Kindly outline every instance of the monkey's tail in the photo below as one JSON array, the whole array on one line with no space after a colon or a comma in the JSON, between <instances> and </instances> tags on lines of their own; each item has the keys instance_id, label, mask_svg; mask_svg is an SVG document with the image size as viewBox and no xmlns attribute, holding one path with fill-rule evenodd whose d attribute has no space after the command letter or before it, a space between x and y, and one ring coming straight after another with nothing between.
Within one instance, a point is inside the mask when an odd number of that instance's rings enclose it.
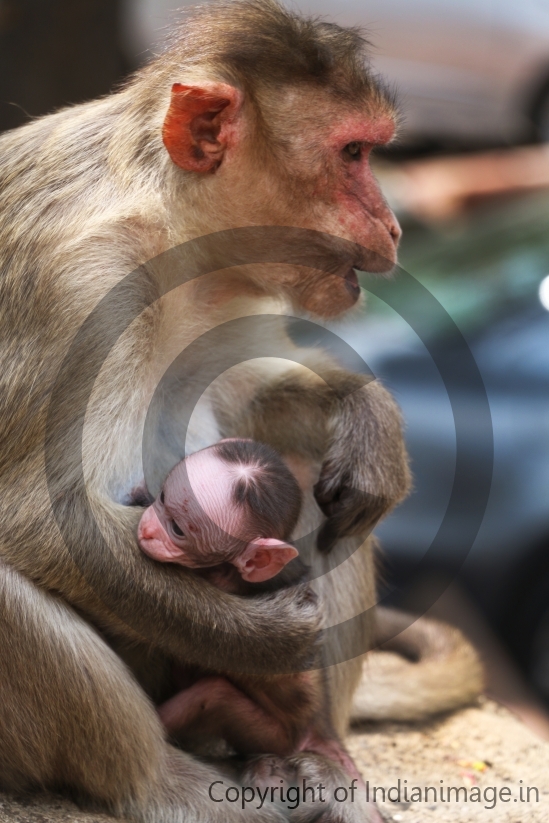
<instances>
[{"instance_id":1,"label":"monkey's tail","mask_svg":"<svg viewBox=\"0 0 549 823\"><path fill-rule=\"evenodd\" d=\"M370 652L365 659L360 683L355 695L350 721L375 720L415 721L442 712L452 710L473 702L483 690L483 670L478 654L458 629L425 617L416 618L399 611L378 607L376 640L383 650Z\"/></svg>"}]
</instances>

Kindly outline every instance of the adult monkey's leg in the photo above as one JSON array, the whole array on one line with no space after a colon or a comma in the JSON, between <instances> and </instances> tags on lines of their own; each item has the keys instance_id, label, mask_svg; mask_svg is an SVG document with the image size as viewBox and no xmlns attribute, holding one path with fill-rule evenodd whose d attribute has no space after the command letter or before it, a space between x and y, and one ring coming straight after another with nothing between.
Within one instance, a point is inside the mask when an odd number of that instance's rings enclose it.
<instances>
[{"instance_id":1,"label":"adult monkey's leg","mask_svg":"<svg viewBox=\"0 0 549 823\"><path fill-rule=\"evenodd\" d=\"M2 654L0 681L0 786L7 790L21 790L39 785L49 788L69 785L79 801L90 802L139 823L210 823L241 820L268 823L283 819L270 807L259 812L250 807L245 813L234 804L212 802L207 795L211 782L223 778L225 787L231 783L212 769L167 745L156 712L123 663L93 630L66 605L37 588L10 567L0 563L0 647Z\"/></svg>"}]
</instances>

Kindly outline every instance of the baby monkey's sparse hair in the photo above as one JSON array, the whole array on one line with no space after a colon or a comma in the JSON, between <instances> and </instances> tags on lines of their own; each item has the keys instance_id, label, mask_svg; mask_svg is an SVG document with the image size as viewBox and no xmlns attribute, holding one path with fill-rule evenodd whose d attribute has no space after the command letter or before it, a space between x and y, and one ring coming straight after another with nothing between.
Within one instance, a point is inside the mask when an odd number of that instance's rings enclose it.
<instances>
[{"instance_id":1,"label":"baby monkey's sparse hair","mask_svg":"<svg viewBox=\"0 0 549 823\"><path fill-rule=\"evenodd\" d=\"M265 444L253 440L236 439L221 441L210 448L224 462L234 470L235 478L233 491L235 505L246 508L246 519L253 533L262 536L270 536L285 540L289 539L298 521L302 502L302 494L295 477L275 450Z\"/></svg>"}]
</instances>

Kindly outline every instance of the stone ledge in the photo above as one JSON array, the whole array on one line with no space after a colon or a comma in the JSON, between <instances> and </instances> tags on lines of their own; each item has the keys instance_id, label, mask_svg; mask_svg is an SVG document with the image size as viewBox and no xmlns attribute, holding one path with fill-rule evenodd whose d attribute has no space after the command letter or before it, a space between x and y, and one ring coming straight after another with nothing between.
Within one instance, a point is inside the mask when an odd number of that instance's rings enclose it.
<instances>
[{"instance_id":1,"label":"stone ledge","mask_svg":"<svg viewBox=\"0 0 549 823\"><path fill-rule=\"evenodd\" d=\"M407 803L401 792L401 803L379 802L383 795L378 792L378 805L386 820L404 823L426 823L438 821L442 823L523 823L549 823L549 743L539 738L508 711L495 703L485 700L482 704L426 723L408 725L389 723L364 725L354 730L348 738L348 745L364 778L373 786L382 786L387 790L401 779L401 787L443 786L445 799L448 787L464 787L469 791L477 785L482 795L487 787L510 788L510 802L498 802L493 809L484 808L491 803L455 801L453 791L451 802L433 801L432 791L427 802ZM522 784L524 798L527 785L539 789L539 802L532 802L536 792L530 792L531 803L519 802L519 790ZM396 799L396 790L390 796Z\"/></svg>"},{"instance_id":2,"label":"stone ledge","mask_svg":"<svg viewBox=\"0 0 549 823\"><path fill-rule=\"evenodd\" d=\"M0 823L113 823L113 818L108 815L97 813L83 813L73 804L67 800L49 795L38 795L30 797L0 795ZM119 819L116 823L122 823Z\"/></svg>"}]
</instances>

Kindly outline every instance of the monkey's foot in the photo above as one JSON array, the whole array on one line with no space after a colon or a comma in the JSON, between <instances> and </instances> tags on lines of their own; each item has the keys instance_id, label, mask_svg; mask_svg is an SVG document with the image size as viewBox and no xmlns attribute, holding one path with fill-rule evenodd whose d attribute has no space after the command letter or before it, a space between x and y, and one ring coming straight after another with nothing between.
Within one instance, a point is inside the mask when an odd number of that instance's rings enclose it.
<instances>
[{"instance_id":1,"label":"monkey's foot","mask_svg":"<svg viewBox=\"0 0 549 823\"><path fill-rule=\"evenodd\" d=\"M363 788L337 765L323 757L309 753L304 753L286 759L271 755L257 757L248 762L241 779L243 785L259 786L261 790L270 789L278 806L285 810L291 823L383 823L383 819L377 809L365 800Z\"/></svg>"}]
</instances>

